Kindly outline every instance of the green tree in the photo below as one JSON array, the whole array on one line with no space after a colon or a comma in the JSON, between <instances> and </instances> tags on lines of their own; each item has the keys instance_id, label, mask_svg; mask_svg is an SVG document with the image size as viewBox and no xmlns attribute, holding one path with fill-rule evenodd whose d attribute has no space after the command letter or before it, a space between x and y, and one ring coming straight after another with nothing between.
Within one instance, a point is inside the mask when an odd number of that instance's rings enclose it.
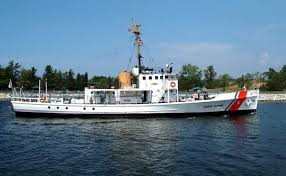
<instances>
[{"instance_id":1,"label":"green tree","mask_svg":"<svg viewBox=\"0 0 286 176\"><path fill-rule=\"evenodd\" d=\"M242 89L244 86L248 88L249 87L253 84L253 75L249 74L251 73L246 73L248 74L243 75L236 80L237 83L239 88Z\"/></svg>"},{"instance_id":2,"label":"green tree","mask_svg":"<svg viewBox=\"0 0 286 176\"><path fill-rule=\"evenodd\" d=\"M18 63L14 63L14 61L13 60L9 62L6 68L6 76L8 77L8 81L10 79L12 80L14 84L18 81L20 75L20 71L21 65ZM16 86L15 84L14 87Z\"/></svg>"},{"instance_id":3,"label":"green tree","mask_svg":"<svg viewBox=\"0 0 286 176\"><path fill-rule=\"evenodd\" d=\"M43 86L45 82L47 79L48 84L48 88L54 90L56 89L56 85L60 83L58 83L57 84L56 79L53 68L51 65L47 65L44 70L44 72L42 78L42 84ZM42 85L41 87L43 87Z\"/></svg>"},{"instance_id":4,"label":"green tree","mask_svg":"<svg viewBox=\"0 0 286 176\"><path fill-rule=\"evenodd\" d=\"M78 73L76 77L76 90L84 90L85 87L87 87L88 81L88 77L87 73L83 74L83 75L79 73Z\"/></svg>"},{"instance_id":5,"label":"green tree","mask_svg":"<svg viewBox=\"0 0 286 176\"><path fill-rule=\"evenodd\" d=\"M65 73L66 77L65 75L66 83L66 88L69 90L76 90L76 85L74 76L75 74L72 69L69 69L69 71Z\"/></svg>"},{"instance_id":6,"label":"green tree","mask_svg":"<svg viewBox=\"0 0 286 176\"><path fill-rule=\"evenodd\" d=\"M236 81L238 85L238 86L241 90L246 84L246 80L244 75L240 76L242 77L239 77Z\"/></svg>"},{"instance_id":7,"label":"green tree","mask_svg":"<svg viewBox=\"0 0 286 176\"><path fill-rule=\"evenodd\" d=\"M32 89L32 87L37 85L38 79L38 77L36 75L36 71L38 71L34 68L36 67L32 67L31 69L25 69L23 68L20 72L19 80L18 80L17 84L25 89L29 89L28 90Z\"/></svg>"},{"instance_id":8,"label":"green tree","mask_svg":"<svg viewBox=\"0 0 286 176\"><path fill-rule=\"evenodd\" d=\"M215 79L217 75L217 74L213 66L214 65L211 65L207 67L208 68L204 70L204 74L205 78L206 88L211 89L215 88L216 81Z\"/></svg>"},{"instance_id":9,"label":"green tree","mask_svg":"<svg viewBox=\"0 0 286 176\"><path fill-rule=\"evenodd\" d=\"M199 87L203 86L202 79L201 81L202 75L202 71L197 66L189 64L184 64L186 65L183 65L180 73L179 80L180 83L179 88L181 90L188 90L194 87Z\"/></svg>"},{"instance_id":10,"label":"green tree","mask_svg":"<svg viewBox=\"0 0 286 176\"><path fill-rule=\"evenodd\" d=\"M284 71L285 69L286 71L286 67L284 70L284 66L280 72L278 72L274 69L273 68L269 68L268 72L265 72L265 73L267 76L266 87L265 85L266 90L273 91L280 91L286 88L284 87L285 79L284 77L283 79Z\"/></svg>"},{"instance_id":11,"label":"green tree","mask_svg":"<svg viewBox=\"0 0 286 176\"><path fill-rule=\"evenodd\" d=\"M232 78L231 77L229 74L224 74L220 76L219 77L218 82L219 80L219 84L223 89L223 91L226 91L226 89L229 85Z\"/></svg>"},{"instance_id":12,"label":"green tree","mask_svg":"<svg viewBox=\"0 0 286 176\"><path fill-rule=\"evenodd\" d=\"M97 88L111 88L112 86L117 88L118 86L118 79L112 77L98 76L94 76L93 78L89 80L89 85L93 86Z\"/></svg>"},{"instance_id":13,"label":"green tree","mask_svg":"<svg viewBox=\"0 0 286 176\"><path fill-rule=\"evenodd\" d=\"M84 87L87 87L88 85L88 74L89 73L85 72L84 77Z\"/></svg>"},{"instance_id":14,"label":"green tree","mask_svg":"<svg viewBox=\"0 0 286 176\"><path fill-rule=\"evenodd\" d=\"M59 70L55 69L53 72L54 77L54 81L56 82L55 86L55 90L64 90L66 89L65 85L66 87L66 83L64 79L64 76L61 70Z\"/></svg>"},{"instance_id":15,"label":"green tree","mask_svg":"<svg viewBox=\"0 0 286 176\"><path fill-rule=\"evenodd\" d=\"M282 89L286 89L286 65L284 65L281 70L280 72L280 76L282 83L281 81L282 85Z\"/></svg>"},{"instance_id":16,"label":"green tree","mask_svg":"<svg viewBox=\"0 0 286 176\"><path fill-rule=\"evenodd\" d=\"M7 74L5 67L4 69L0 64L0 89L3 90L7 90L8 88L9 78Z\"/></svg>"}]
</instances>

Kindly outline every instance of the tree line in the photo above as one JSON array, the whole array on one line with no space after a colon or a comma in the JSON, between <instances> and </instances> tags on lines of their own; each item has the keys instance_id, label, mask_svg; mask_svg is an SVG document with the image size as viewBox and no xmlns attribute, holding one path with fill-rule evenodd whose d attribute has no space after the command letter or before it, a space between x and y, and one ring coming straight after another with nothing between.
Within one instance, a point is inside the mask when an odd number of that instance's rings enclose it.
<instances>
[{"instance_id":1,"label":"tree line","mask_svg":"<svg viewBox=\"0 0 286 176\"><path fill-rule=\"evenodd\" d=\"M286 65L283 66L282 69L277 71L273 68L269 68L269 70L262 73L257 72L255 73L248 73L244 74L237 78L234 78L227 73L219 75L216 72L213 65L207 66L207 68L203 70L196 66L191 64L187 64L182 66L179 76L180 86L181 84L180 90L188 90L194 87L205 87L209 89L221 89L223 92L232 87L235 89L241 89L245 86L247 88L258 88L262 90L269 91L279 91L286 90Z\"/></svg>"},{"instance_id":2,"label":"tree line","mask_svg":"<svg viewBox=\"0 0 286 176\"><path fill-rule=\"evenodd\" d=\"M13 83L13 87L20 87L26 90L38 89L39 80L41 80L41 85L44 85L47 80L48 84L48 89L51 90L72 90L70 91L84 90L84 87L91 85L95 86L95 88L108 88L118 85L118 82L116 78L101 76L93 76L90 80L88 77L88 73L86 72L83 74L79 73L75 73L72 69L65 71L54 69L51 65L47 65L44 70L44 72L41 77L37 75L37 69L34 67L28 68L24 68L18 63L13 62L15 61L10 61L6 67L0 65L0 90L7 90L9 81L11 79ZM45 86L41 86L42 90Z\"/></svg>"},{"instance_id":3,"label":"tree line","mask_svg":"<svg viewBox=\"0 0 286 176\"><path fill-rule=\"evenodd\" d=\"M10 61L6 66L0 66L0 90L7 90L9 81L11 79L14 87L21 87L26 90L38 89L38 84L39 78L42 82L42 86L47 79L49 90L72 90L70 91L82 90L88 86L93 86L96 88L108 88L113 87L118 88L118 81L117 77L95 76L89 79L87 72L83 73L76 73L71 69L65 71L54 69L51 65L47 65L44 70L44 72L40 77L37 73L37 69L35 67L27 68L22 67L19 63L15 63L14 61ZM286 65L283 66L281 70L276 70L272 68L265 72L261 73L250 73L244 74L237 78L234 78L227 73L218 75L213 65L208 66L204 69L200 69L198 66L190 64L184 64L179 73L179 89L183 91L187 91L195 87L204 87L208 89L218 89L223 91L227 91L233 87L233 89L240 89L245 86L248 88L259 88L263 90L274 91L286 90ZM43 85L41 89L45 89Z\"/></svg>"}]
</instances>

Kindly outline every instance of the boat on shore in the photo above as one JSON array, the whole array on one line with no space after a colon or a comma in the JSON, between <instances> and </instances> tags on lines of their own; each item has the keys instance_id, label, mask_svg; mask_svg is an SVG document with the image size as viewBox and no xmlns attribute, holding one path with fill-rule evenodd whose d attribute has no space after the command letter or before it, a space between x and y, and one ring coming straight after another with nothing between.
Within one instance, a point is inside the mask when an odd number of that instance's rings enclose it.
<instances>
[{"instance_id":1,"label":"boat on shore","mask_svg":"<svg viewBox=\"0 0 286 176\"><path fill-rule=\"evenodd\" d=\"M124 71L119 74L119 88L101 89L97 89L93 87L86 87L84 91L84 99L67 99L63 98L55 99L48 98L47 93L47 82L46 85L46 94L41 95L39 84L39 94L37 98L15 97L10 98L16 115L27 116L46 116L50 117L61 116L65 116L69 117L74 116L104 117L109 116L150 116L159 115L168 116L172 115L176 116L181 115L212 115L255 112L257 108L259 90L242 90L237 92L216 94L210 95L205 92L197 91L189 97L180 97L178 87L179 83L177 74L173 73L172 65L167 64L165 68L157 70L143 66L142 57L140 50L143 43L141 39L140 25L133 22L131 30L135 37L136 56L138 61L138 65L134 66L130 72Z\"/></svg>"}]
</instances>

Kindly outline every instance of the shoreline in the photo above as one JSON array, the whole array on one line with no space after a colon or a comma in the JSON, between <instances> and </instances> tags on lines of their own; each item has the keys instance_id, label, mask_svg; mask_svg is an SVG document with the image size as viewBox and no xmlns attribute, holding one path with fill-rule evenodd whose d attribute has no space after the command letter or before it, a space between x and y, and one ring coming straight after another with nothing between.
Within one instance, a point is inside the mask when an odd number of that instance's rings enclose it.
<instances>
[{"instance_id":1,"label":"shoreline","mask_svg":"<svg viewBox=\"0 0 286 176\"><path fill-rule=\"evenodd\" d=\"M267 102L286 102L286 93L261 93L260 95L259 93L258 101Z\"/></svg>"}]
</instances>

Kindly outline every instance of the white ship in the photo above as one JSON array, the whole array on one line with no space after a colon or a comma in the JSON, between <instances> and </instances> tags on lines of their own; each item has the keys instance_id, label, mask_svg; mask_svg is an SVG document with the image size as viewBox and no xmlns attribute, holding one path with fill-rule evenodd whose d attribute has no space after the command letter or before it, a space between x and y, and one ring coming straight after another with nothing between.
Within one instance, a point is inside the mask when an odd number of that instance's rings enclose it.
<instances>
[{"instance_id":1,"label":"white ship","mask_svg":"<svg viewBox=\"0 0 286 176\"><path fill-rule=\"evenodd\" d=\"M180 97L178 89L178 75L173 73L171 65L167 65L167 67L158 71L144 67L142 63L142 56L139 49L142 45L142 41L140 37L140 26L133 22L131 30L135 36L135 44L137 52L138 65L133 68L131 72L124 71L119 74L119 89L96 89L92 87L85 87L84 100L72 99L66 100L62 98L55 100L47 97L47 93L41 96L40 90L37 98L13 97L11 100L16 115L41 116L45 115L51 117L62 115L71 116L107 116L111 115L116 116L137 116L141 115L146 116L162 115L166 116L171 115L199 115L206 114L215 115L220 114L247 113L256 111L258 99L259 90L242 90L237 92L216 94L210 95L198 92L188 97ZM46 90L47 92L47 83Z\"/></svg>"}]
</instances>

